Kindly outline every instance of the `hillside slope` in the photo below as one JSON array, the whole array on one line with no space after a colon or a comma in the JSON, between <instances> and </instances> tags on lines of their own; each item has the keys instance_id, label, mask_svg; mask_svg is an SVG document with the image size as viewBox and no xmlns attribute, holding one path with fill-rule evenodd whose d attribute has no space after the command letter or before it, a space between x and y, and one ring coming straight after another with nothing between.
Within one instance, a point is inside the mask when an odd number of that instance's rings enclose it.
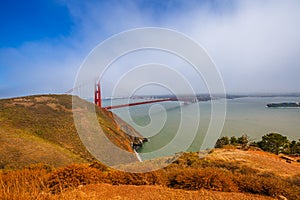
<instances>
[{"instance_id":1,"label":"hillside slope","mask_svg":"<svg viewBox=\"0 0 300 200\"><path fill-rule=\"evenodd\" d=\"M256 150L250 150L246 151L237 149L215 149L213 153L209 154L205 159L211 161L217 161L225 163L237 163L242 166L248 167L258 171L260 173L271 173L278 176L283 177L289 177L297 175L300 173L300 162L294 162L288 163L285 159L281 158L281 155L277 155L267 152Z\"/></svg>"},{"instance_id":2,"label":"hillside slope","mask_svg":"<svg viewBox=\"0 0 300 200\"><path fill-rule=\"evenodd\" d=\"M37 95L32 96L0 100L0 168L21 167L30 164L42 162L46 164L50 164L56 167L74 163L89 162L94 160L93 156L86 150L79 137L74 124L72 109L72 96L68 95ZM132 135L141 137L135 130L120 119L115 116L110 112L96 108L97 116L99 122L107 137L115 144L119 147L129 152L133 151L131 146L133 139ZM94 105L76 97L76 101L82 101L82 105L86 107L93 107ZM126 134L119 126L125 127L130 135Z\"/></svg>"},{"instance_id":3,"label":"hillside slope","mask_svg":"<svg viewBox=\"0 0 300 200\"><path fill-rule=\"evenodd\" d=\"M199 155L197 152L191 153L185 153L175 161L167 167L156 171L145 173L132 173L124 172L105 167L102 163L80 164L75 164L55 169L42 165L29 166L19 170L4 170L0 175L0 195L6 199L221 199L288 199L295 200L299 199L300 193L300 164L296 162L291 164L286 162L277 156L264 152L260 152L251 150L247 151L242 151L238 149L216 149L209 153L207 157L199 159ZM258 157L262 160L259 164L259 169L255 164ZM278 170L278 166L282 167L283 174ZM147 161L143 162L147 165Z\"/></svg>"}]
</instances>

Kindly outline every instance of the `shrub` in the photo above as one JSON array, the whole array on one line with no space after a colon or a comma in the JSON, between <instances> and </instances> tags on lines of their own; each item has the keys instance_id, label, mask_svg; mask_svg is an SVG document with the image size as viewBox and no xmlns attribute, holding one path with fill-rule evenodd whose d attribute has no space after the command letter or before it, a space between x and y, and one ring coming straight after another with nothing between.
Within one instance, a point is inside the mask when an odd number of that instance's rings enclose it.
<instances>
[{"instance_id":1,"label":"shrub","mask_svg":"<svg viewBox=\"0 0 300 200\"><path fill-rule=\"evenodd\" d=\"M273 176L269 173L268 176L254 175L244 175L240 174L235 176L235 181L240 191L245 192L256 194L265 195L275 197L282 195L288 198L289 199L296 199L299 197L300 193L300 188L293 184L292 184L285 180L278 177Z\"/></svg>"},{"instance_id":2,"label":"shrub","mask_svg":"<svg viewBox=\"0 0 300 200\"><path fill-rule=\"evenodd\" d=\"M200 163L202 162L199 158L199 154L195 152L191 152L187 153L184 153L170 165L166 167L166 169L170 169L174 167L181 167L179 168L186 167L197 167L202 164Z\"/></svg>"},{"instance_id":3,"label":"shrub","mask_svg":"<svg viewBox=\"0 0 300 200\"><path fill-rule=\"evenodd\" d=\"M198 190L201 188L219 191L237 191L237 187L233 181L232 182L232 177L230 172L223 170L215 168L195 169L190 168L192 169L187 169L175 171L175 170L169 174L169 181L168 186L172 188L192 190Z\"/></svg>"},{"instance_id":4,"label":"shrub","mask_svg":"<svg viewBox=\"0 0 300 200\"><path fill-rule=\"evenodd\" d=\"M226 136L219 138L216 143L215 146L215 148L222 148L226 145L228 145L230 141L228 137Z\"/></svg>"},{"instance_id":5,"label":"shrub","mask_svg":"<svg viewBox=\"0 0 300 200\"><path fill-rule=\"evenodd\" d=\"M105 171L109 171L109 168L105 165L100 162L96 161L92 163L89 165L89 167L97 169L103 172Z\"/></svg>"},{"instance_id":6,"label":"shrub","mask_svg":"<svg viewBox=\"0 0 300 200\"><path fill-rule=\"evenodd\" d=\"M242 149L248 149L250 143L250 139L249 136L248 136L245 134L243 135L237 139L237 143L240 144Z\"/></svg>"},{"instance_id":7,"label":"shrub","mask_svg":"<svg viewBox=\"0 0 300 200\"><path fill-rule=\"evenodd\" d=\"M235 136L231 136L233 137L230 137L230 144L235 145L237 144L237 138Z\"/></svg>"},{"instance_id":8,"label":"shrub","mask_svg":"<svg viewBox=\"0 0 300 200\"><path fill-rule=\"evenodd\" d=\"M47 182L47 186L52 193L57 193L62 191L65 189L78 187L79 185L83 185L100 182L102 181L104 177L102 173L102 172L94 168L84 165L73 164L73 165L58 169L51 174Z\"/></svg>"}]
</instances>

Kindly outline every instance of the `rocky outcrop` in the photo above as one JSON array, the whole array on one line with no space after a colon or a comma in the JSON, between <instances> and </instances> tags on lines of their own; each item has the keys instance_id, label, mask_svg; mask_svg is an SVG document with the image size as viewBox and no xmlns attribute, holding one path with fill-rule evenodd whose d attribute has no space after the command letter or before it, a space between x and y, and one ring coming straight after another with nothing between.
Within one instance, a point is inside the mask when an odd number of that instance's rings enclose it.
<instances>
[{"instance_id":1,"label":"rocky outcrop","mask_svg":"<svg viewBox=\"0 0 300 200\"><path fill-rule=\"evenodd\" d=\"M132 141L132 148L135 150L137 150L142 147L144 143L150 141L146 138L134 137L132 139L133 143Z\"/></svg>"}]
</instances>

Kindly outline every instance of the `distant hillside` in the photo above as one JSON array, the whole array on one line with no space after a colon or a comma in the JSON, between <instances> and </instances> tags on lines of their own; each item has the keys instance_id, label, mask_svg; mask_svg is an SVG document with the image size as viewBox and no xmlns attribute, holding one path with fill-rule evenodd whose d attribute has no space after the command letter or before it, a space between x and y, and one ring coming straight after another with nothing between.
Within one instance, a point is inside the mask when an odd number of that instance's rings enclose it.
<instances>
[{"instance_id":1,"label":"distant hillside","mask_svg":"<svg viewBox=\"0 0 300 200\"><path fill-rule=\"evenodd\" d=\"M78 163L89 162L94 160L93 156L89 153L83 145L78 135L74 124L72 110L72 96L68 95L38 95L32 96L0 100L0 168L10 168L21 167L29 164L40 163L50 164L54 166L64 166L74 162ZM121 148L131 152L133 151L131 145L133 141L133 137L125 133L123 128L132 135L140 136L135 130L120 119L114 116L110 112L96 108L99 123L110 140ZM82 102L84 106L94 106L93 104L78 98L75 99Z\"/></svg>"}]
</instances>

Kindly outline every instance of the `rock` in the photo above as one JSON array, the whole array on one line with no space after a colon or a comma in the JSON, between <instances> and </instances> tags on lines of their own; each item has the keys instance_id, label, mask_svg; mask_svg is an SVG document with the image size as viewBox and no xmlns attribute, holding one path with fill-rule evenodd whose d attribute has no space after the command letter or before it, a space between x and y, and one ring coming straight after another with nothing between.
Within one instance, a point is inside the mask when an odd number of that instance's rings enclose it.
<instances>
[{"instance_id":1,"label":"rock","mask_svg":"<svg viewBox=\"0 0 300 200\"><path fill-rule=\"evenodd\" d=\"M133 137L132 140L133 141L132 144L132 148L135 150L140 149L138 148L142 147L145 142L148 142L148 139L146 138Z\"/></svg>"},{"instance_id":2,"label":"rock","mask_svg":"<svg viewBox=\"0 0 300 200\"><path fill-rule=\"evenodd\" d=\"M281 195L279 195L278 198L278 200L289 200L287 198Z\"/></svg>"}]
</instances>

